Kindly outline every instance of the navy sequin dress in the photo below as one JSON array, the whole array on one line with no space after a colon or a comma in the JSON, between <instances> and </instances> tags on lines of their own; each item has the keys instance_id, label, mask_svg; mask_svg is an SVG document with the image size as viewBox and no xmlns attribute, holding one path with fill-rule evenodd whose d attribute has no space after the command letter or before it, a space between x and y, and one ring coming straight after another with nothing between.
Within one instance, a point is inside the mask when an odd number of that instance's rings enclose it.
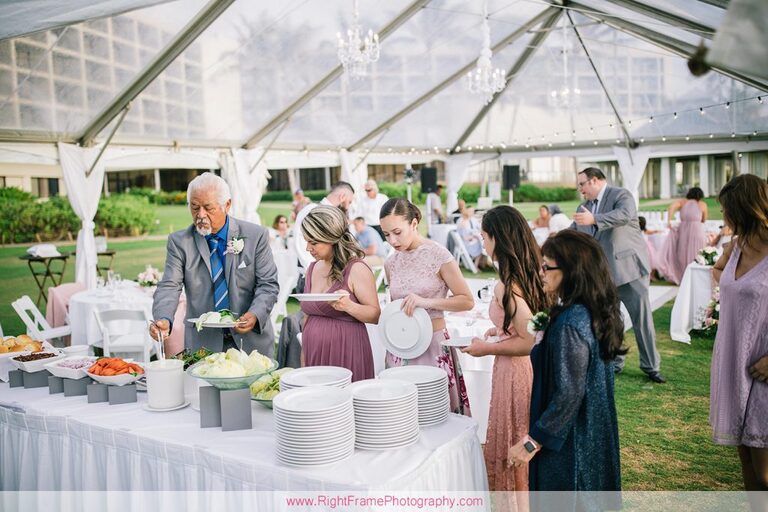
<instances>
[{"instance_id":1,"label":"navy sequin dress","mask_svg":"<svg viewBox=\"0 0 768 512\"><path fill-rule=\"evenodd\" d=\"M534 376L531 403L530 436L543 446L529 464L529 491L568 491L563 493L535 493L531 497L531 509L583 510L616 509L621 507L620 487L621 483L618 428L614 397L614 377L613 362L601 359L599 345L591 327L591 314L585 306L576 303L562 311L549 326L541 343L534 346L531 355ZM615 491L598 493L592 491Z\"/></svg>"}]
</instances>

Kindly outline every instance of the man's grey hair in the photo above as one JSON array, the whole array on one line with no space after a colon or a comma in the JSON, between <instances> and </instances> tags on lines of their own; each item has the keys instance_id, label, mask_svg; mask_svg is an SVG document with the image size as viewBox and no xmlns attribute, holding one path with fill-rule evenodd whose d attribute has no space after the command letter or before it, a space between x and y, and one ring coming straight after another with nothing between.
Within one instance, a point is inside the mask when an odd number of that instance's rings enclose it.
<instances>
[{"instance_id":1,"label":"man's grey hair","mask_svg":"<svg viewBox=\"0 0 768 512\"><path fill-rule=\"evenodd\" d=\"M220 206L224 207L231 198L231 194L229 186L224 179L209 171L199 175L189 183L187 191L187 202L190 206L192 196L195 191L212 189L215 191Z\"/></svg>"},{"instance_id":2,"label":"man's grey hair","mask_svg":"<svg viewBox=\"0 0 768 512\"><path fill-rule=\"evenodd\" d=\"M371 188L376 192L378 193L379 191L378 185L376 181L372 179L370 179L366 181L365 186L367 188Z\"/></svg>"}]
</instances>

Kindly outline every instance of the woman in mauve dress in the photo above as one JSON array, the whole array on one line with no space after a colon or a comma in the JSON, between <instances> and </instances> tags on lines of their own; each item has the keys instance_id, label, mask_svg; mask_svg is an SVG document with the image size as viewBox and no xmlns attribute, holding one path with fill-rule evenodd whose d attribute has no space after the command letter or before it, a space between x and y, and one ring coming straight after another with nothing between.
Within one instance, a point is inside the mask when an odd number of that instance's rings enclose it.
<instances>
[{"instance_id":1,"label":"woman in mauve dress","mask_svg":"<svg viewBox=\"0 0 768 512\"><path fill-rule=\"evenodd\" d=\"M541 268L540 252L532 232L522 214L511 206L498 206L487 211L482 219L481 236L486 252L498 264L500 281L495 287L489 306L489 316L494 325L484 337L498 336L499 342L491 343L477 337L462 351L476 357L495 355L487 436L484 451L490 490L511 492L498 498L504 500L503 510L527 510L528 466L508 466L508 450L527 434L529 425L530 402L533 372L529 355L534 344L534 335L528 332L527 325L533 314L547 309L548 302L539 273Z\"/></svg>"},{"instance_id":2,"label":"woman in mauve dress","mask_svg":"<svg viewBox=\"0 0 768 512\"><path fill-rule=\"evenodd\" d=\"M385 262L385 270L389 283L392 300L403 299L402 308L409 317L417 307L425 308L431 319L433 335L427 351L419 357L412 359L402 359L387 352L386 361L387 367L410 365L423 365L436 366L445 370L448 375L451 411L470 416L469 404L464 383L455 349L446 347L440 343L450 338L446 329L444 311L458 312L472 310L474 303L471 292L454 258L448 250L434 242L422 238L417 229L422 215L417 207L405 199L392 198L383 205L380 214L380 225L385 234L387 242L396 250ZM453 295L448 297L449 290Z\"/></svg>"},{"instance_id":3,"label":"woman in mauve dress","mask_svg":"<svg viewBox=\"0 0 768 512\"><path fill-rule=\"evenodd\" d=\"M692 187L688 192L685 199L681 199L672 203L668 210L670 231L659 258L658 267L667 279L675 283L679 284L688 265L694 261L699 251L707 245L707 238L704 229L704 223L707 219L708 212L706 204L703 200L704 194L700 187ZM680 225L672 228L671 223L677 210L680 210Z\"/></svg>"},{"instance_id":4,"label":"woman in mauve dress","mask_svg":"<svg viewBox=\"0 0 768 512\"><path fill-rule=\"evenodd\" d=\"M353 371L352 381L374 378L374 365L371 347L365 323L378 323L380 311L374 276L370 268L362 259L364 254L349 230L346 218L339 208L321 205L315 208L306 216L301 225L309 253L316 259L307 269L304 293L336 293L341 296L338 300L327 302L301 302L301 308L306 317L306 322L302 331L302 348L305 366L340 366Z\"/></svg>"},{"instance_id":5,"label":"woman in mauve dress","mask_svg":"<svg viewBox=\"0 0 768 512\"><path fill-rule=\"evenodd\" d=\"M746 491L763 491L762 497L759 493L748 493L753 510L768 510L768 499L764 496L768 488L768 183L754 175L744 174L733 178L722 189L719 196L725 222L733 230L734 236L724 269L720 260L714 268L715 276L719 274L720 296L719 321L712 360L710 392L710 421L713 431L713 440L715 444L737 446Z\"/></svg>"}]
</instances>

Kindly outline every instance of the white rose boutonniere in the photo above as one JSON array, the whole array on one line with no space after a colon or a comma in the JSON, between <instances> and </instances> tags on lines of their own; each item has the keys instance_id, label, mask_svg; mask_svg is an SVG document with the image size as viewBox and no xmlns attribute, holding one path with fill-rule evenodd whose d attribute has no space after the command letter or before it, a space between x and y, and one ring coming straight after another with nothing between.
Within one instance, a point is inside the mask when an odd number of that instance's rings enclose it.
<instances>
[{"instance_id":1,"label":"white rose boutonniere","mask_svg":"<svg viewBox=\"0 0 768 512\"><path fill-rule=\"evenodd\" d=\"M244 238L233 237L227 244L227 248L224 254L233 254L235 255L241 253L244 248Z\"/></svg>"},{"instance_id":2,"label":"white rose boutonniere","mask_svg":"<svg viewBox=\"0 0 768 512\"><path fill-rule=\"evenodd\" d=\"M544 332L548 326L550 318L547 310L536 313L530 320L527 325L527 331L535 337L535 342L539 343L543 337Z\"/></svg>"}]
</instances>

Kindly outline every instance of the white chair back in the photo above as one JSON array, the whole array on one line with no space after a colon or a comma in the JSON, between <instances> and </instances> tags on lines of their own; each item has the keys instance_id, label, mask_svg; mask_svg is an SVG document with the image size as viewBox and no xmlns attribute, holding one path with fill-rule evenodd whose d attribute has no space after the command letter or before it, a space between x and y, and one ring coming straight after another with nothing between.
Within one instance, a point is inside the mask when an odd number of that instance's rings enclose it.
<instances>
[{"instance_id":1,"label":"white chair back","mask_svg":"<svg viewBox=\"0 0 768 512\"><path fill-rule=\"evenodd\" d=\"M149 328L150 318L145 310L120 310L94 311L97 324L102 334L104 355L109 357L112 352L127 353L137 353L142 354L142 362L149 362L152 340L149 335ZM184 326L177 326L178 329Z\"/></svg>"},{"instance_id":2,"label":"white chair back","mask_svg":"<svg viewBox=\"0 0 768 512\"><path fill-rule=\"evenodd\" d=\"M453 239L454 245L453 253L454 257L459 264L462 264L473 273L478 273L479 271L474 261L469 254L463 241L456 230L449 232L449 236Z\"/></svg>"},{"instance_id":3,"label":"white chair back","mask_svg":"<svg viewBox=\"0 0 768 512\"><path fill-rule=\"evenodd\" d=\"M273 250L273 256L278 272L278 281L280 289L277 300L270 315L270 319L276 336L280 333L281 323L277 321L280 316L287 317L287 302L298 281L299 275L298 258L295 251L290 248L287 250Z\"/></svg>"},{"instance_id":4,"label":"white chair back","mask_svg":"<svg viewBox=\"0 0 768 512\"><path fill-rule=\"evenodd\" d=\"M45 318L29 296L25 295L12 303L14 309L27 328L27 334L38 340L42 338L41 332L52 329Z\"/></svg>"}]
</instances>

